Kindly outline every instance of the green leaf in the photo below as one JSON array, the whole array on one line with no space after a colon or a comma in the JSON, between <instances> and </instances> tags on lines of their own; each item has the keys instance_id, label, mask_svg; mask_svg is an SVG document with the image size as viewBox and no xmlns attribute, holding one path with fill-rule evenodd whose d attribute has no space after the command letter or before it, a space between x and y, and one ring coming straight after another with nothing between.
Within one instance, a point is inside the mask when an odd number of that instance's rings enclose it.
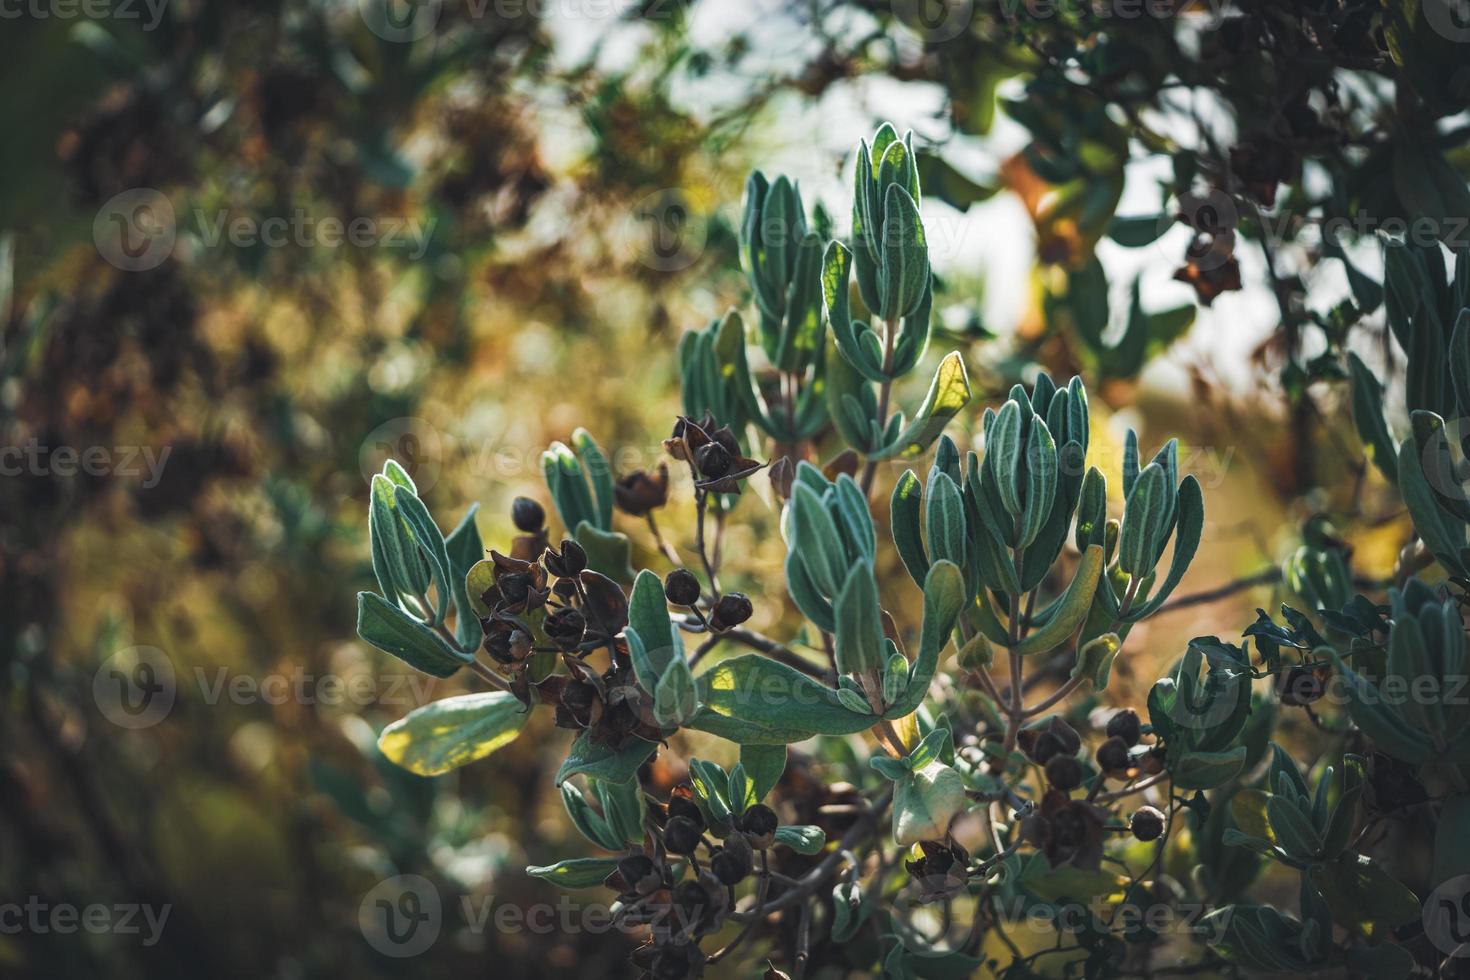
<instances>
[{"instance_id":1,"label":"green leaf","mask_svg":"<svg viewBox=\"0 0 1470 980\"><path fill-rule=\"evenodd\" d=\"M612 517L614 502L612 472L607 460L600 448L586 429L578 427L572 435L572 441L591 482L595 497L595 509L596 519L593 523L599 530L610 531L612 527Z\"/></svg>"},{"instance_id":2,"label":"green leaf","mask_svg":"<svg viewBox=\"0 0 1470 980\"><path fill-rule=\"evenodd\" d=\"M934 560L947 560L963 567L965 556L966 530L963 504L959 488L947 473L937 472L931 475L925 505L925 517L928 551Z\"/></svg>"},{"instance_id":3,"label":"green leaf","mask_svg":"<svg viewBox=\"0 0 1470 980\"><path fill-rule=\"evenodd\" d=\"M869 716L872 712L872 708L861 694L849 687L839 687L836 691L839 700L849 711Z\"/></svg>"},{"instance_id":4,"label":"green leaf","mask_svg":"<svg viewBox=\"0 0 1470 980\"><path fill-rule=\"evenodd\" d=\"M1013 647L1013 651L1023 656L1051 650L1067 640L1085 620L1100 580L1103 564L1103 547L1093 544L1085 552L1071 583L1059 602L1057 609L1043 626L1035 630Z\"/></svg>"},{"instance_id":5,"label":"green leaf","mask_svg":"<svg viewBox=\"0 0 1470 980\"><path fill-rule=\"evenodd\" d=\"M774 837L775 843L785 845L800 854L811 855L819 853L825 845L825 833L818 827L810 825L784 825L777 828Z\"/></svg>"},{"instance_id":6,"label":"green leaf","mask_svg":"<svg viewBox=\"0 0 1470 980\"><path fill-rule=\"evenodd\" d=\"M617 858L581 858L565 860L549 866L527 866L526 874L541 879L566 889L575 889L597 887L616 870L618 862Z\"/></svg>"},{"instance_id":7,"label":"green leaf","mask_svg":"<svg viewBox=\"0 0 1470 980\"><path fill-rule=\"evenodd\" d=\"M1376 941L1387 936L1395 928L1420 919L1420 903L1414 893L1366 856L1348 853L1331 863L1314 866L1309 873L1312 881L1330 908L1335 922L1365 938Z\"/></svg>"},{"instance_id":8,"label":"green leaf","mask_svg":"<svg viewBox=\"0 0 1470 980\"><path fill-rule=\"evenodd\" d=\"M779 781L785 770L787 762L787 747L783 745L751 745L742 745L740 753L740 763L744 768L751 785L751 795L754 802L762 802Z\"/></svg>"},{"instance_id":9,"label":"green leaf","mask_svg":"<svg viewBox=\"0 0 1470 980\"><path fill-rule=\"evenodd\" d=\"M1073 671L1074 676L1081 675L1091 682L1095 690L1100 691L1106 690L1110 677L1111 667L1123 643L1116 632L1107 632L1085 643L1079 652Z\"/></svg>"},{"instance_id":10,"label":"green leaf","mask_svg":"<svg viewBox=\"0 0 1470 980\"><path fill-rule=\"evenodd\" d=\"M641 645L643 657L634 657L633 663L639 683L647 691L654 692L674 659L675 651L672 623L669 614L662 583L657 573L644 569L637 575L630 595L628 617L629 627L634 630Z\"/></svg>"},{"instance_id":11,"label":"green leaf","mask_svg":"<svg viewBox=\"0 0 1470 980\"><path fill-rule=\"evenodd\" d=\"M883 233L880 266L880 287L881 305L877 315L891 321L914 312L929 284L928 250L922 221L916 203L902 187L890 185L885 192Z\"/></svg>"},{"instance_id":12,"label":"green leaf","mask_svg":"<svg viewBox=\"0 0 1470 980\"><path fill-rule=\"evenodd\" d=\"M921 515L923 508L923 487L912 470L905 470L896 483L890 503L890 527L897 551L906 569L916 585L922 586L929 567L921 533Z\"/></svg>"},{"instance_id":13,"label":"green leaf","mask_svg":"<svg viewBox=\"0 0 1470 980\"><path fill-rule=\"evenodd\" d=\"M461 648L470 651L477 649L483 637L483 631L479 621L479 615L471 601L467 590L466 577L471 568L484 557L484 549L475 521L479 505L474 503L460 523L446 539L446 549L450 563L453 605L455 609L455 634Z\"/></svg>"},{"instance_id":14,"label":"green leaf","mask_svg":"<svg viewBox=\"0 0 1470 980\"><path fill-rule=\"evenodd\" d=\"M921 840L943 839L948 832L950 822L965 806L965 791L963 781L954 769L936 761L896 781L893 800L893 833L895 842L902 846L914 845Z\"/></svg>"},{"instance_id":15,"label":"green leaf","mask_svg":"<svg viewBox=\"0 0 1470 980\"><path fill-rule=\"evenodd\" d=\"M1181 789L1198 790L1212 789L1237 775L1243 767L1247 750L1243 745L1227 751L1219 752L1187 752L1170 767L1175 786Z\"/></svg>"},{"instance_id":16,"label":"green leaf","mask_svg":"<svg viewBox=\"0 0 1470 980\"><path fill-rule=\"evenodd\" d=\"M720 662L697 678L696 685L701 706L687 726L742 744L789 745L817 734L844 735L867 729L873 722L872 714L858 714L844 706L837 692L790 667L759 655L751 654Z\"/></svg>"},{"instance_id":17,"label":"green leaf","mask_svg":"<svg viewBox=\"0 0 1470 980\"><path fill-rule=\"evenodd\" d=\"M438 775L485 757L515 739L530 714L525 706L510 692L493 691L446 698L421 707L384 728L378 739L378 748L390 761L421 776Z\"/></svg>"},{"instance_id":18,"label":"green leaf","mask_svg":"<svg viewBox=\"0 0 1470 980\"><path fill-rule=\"evenodd\" d=\"M886 709L883 716L890 720L901 718L915 711L923 701L936 671L940 652L948 642L957 618L967 599L963 576L953 563L942 561L934 564L926 577L924 587L924 609L919 654L911 666L909 682L900 701Z\"/></svg>"},{"instance_id":19,"label":"green leaf","mask_svg":"<svg viewBox=\"0 0 1470 980\"><path fill-rule=\"evenodd\" d=\"M372 478L369 515L369 529L373 569L382 595L395 605L401 594L416 595L428 587L426 582L421 585L415 581L417 571L409 566L404 551L403 537L392 505L394 483L381 473Z\"/></svg>"},{"instance_id":20,"label":"green leaf","mask_svg":"<svg viewBox=\"0 0 1470 980\"><path fill-rule=\"evenodd\" d=\"M1120 245L1129 248L1140 248L1153 243L1174 224L1169 215L1163 214L1154 215L1115 216L1108 222L1107 235Z\"/></svg>"},{"instance_id":21,"label":"green leaf","mask_svg":"<svg viewBox=\"0 0 1470 980\"><path fill-rule=\"evenodd\" d=\"M660 726L671 728L680 726L694 715L698 707L696 687L688 662L680 656L670 661L656 688L654 714Z\"/></svg>"},{"instance_id":22,"label":"green leaf","mask_svg":"<svg viewBox=\"0 0 1470 980\"><path fill-rule=\"evenodd\" d=\"M1349 352L1348 359L1351 378L1351 411L1354 424L1369 458L1391 483L1398 483L1397 454L1384 417L1381 388L1377 380L1355 353Z\"/></svg>"},{"instance_id":23,"label":"green leaf","mask_svg":"<svg viewBox=\"0 0 1470 980\"><path fill-rule=\"evenodd\" d=\"M1267 802L1267 815L1275 838L1286 853L1297 860L1305 862L1320 855L1323 847L1323 841L1312 821L1295 803L1279 794L1273 794Z\"/></svg>"},{"instance_id":24,"label":"green leaf","mask_svg":"<svg viewBox=\"0 0 1470 980\"><path fill-rule=\"evenodd\" d=\"M792 552L798 555L813 583L823 595L836 597L847 575L847 563L836 526L822 500L809 486L799 482L792 487L790 526Z\"/></svg>"},{"instance_id":25,"label":"green leaf","mask_svg":"<svg viewBox=\"0 0 1470 980\"><path fill-rule=\"evenodd\" d=\"M431 629L382 597L370 592L359 592L358 600L357 633L364 641L402 660L418 670L436 677L447 678L473 660L473 655L454 650Z\"/></svg>"},{"instance_id":26,"label":"green leaf","mask_svg":"<svg viewBox=\"0 0 1470 980\"><path fill-rule=\"evenodd\" d=\"M1156 463L1151 463L1139 473L1132 491L1127 497L1119 542L1119 566L1123 571L1140 578L1152 572L1167 527L1167 515L1171 508L1168 499L1174 493L1163 467Z\"/></svg>"},{"instance_id":27,"label":"green leaf","mask_svg":"<svg viewBox=\"0 0 1470 980\"><path fill-rule=\"evenodd\" d=\"M562 784L561 789L564 806L577 829L594 844L606 850L618 850L625 846L621 836L613 830L609 822L588 803L584 795L571 781Z\"/></svg>"},{"instance_id":28,"label":"green leaf","mask_svg":"<svg viewBox=\"0 0 1470 980\"><path fill-rule=\"evenodd\" d=\"M995 482L1000 501L1009 515L1014 518L1022 514L1023 508L1018 481L1022 452L1020 407L1013 401L1008 401L997 414L986 434L986 446L985 463Z\"/></svg>"},{"instance_id":29,"label":"green leaf","mask_svg":"<svg viewBox=\"0 0 1470 980\"><path fill-rule=\"evenodd\" d=\"M958 352L951 352L940 362L925 397L914 417L896 441L870 456L875 459L912 458L921 454L939 437L950 420L968 404L971 397L971 390L963 360Z\"/></svg>"},{"instance_id":30,"label":"green leaf","mask_svg":"<svg viewBox=\"0 0 1470 980\"><path fill-rule=\"evenodd\" d=\"M1034 541L1051 514L1056 493L1058 477L1058 455L1054 440L1044 421L1039 416L1032 420L1026 446L1025 495L1018 546L1027 547Z\"/></svg>"},{"instance_id":31,"label":"green leaf","mask_svg":"<svg viewBox=\"0 0 1470 980\"><path fill-rule=\"evenodd\" d=\"M883 663L883 633L880 616L881 610L872 567L863 560L852 566L834 606L836 616L835 657L838 671L856 676L876 675Z\"/></svg>"},{"instance_id":32,"label":"green leaf","mask_svg":"<svg viewBox=\"0 0 1470 980\"><path fill-rule=\"evenodd\" d=\"M577 736L555 778L556 785L560 786L574 775L582 774L616 783L622 783L634 778L640 766L652 756L657 748L657 744L630 736L620 748L594 740L584 731Z\"/></svg>"}]
</instances>

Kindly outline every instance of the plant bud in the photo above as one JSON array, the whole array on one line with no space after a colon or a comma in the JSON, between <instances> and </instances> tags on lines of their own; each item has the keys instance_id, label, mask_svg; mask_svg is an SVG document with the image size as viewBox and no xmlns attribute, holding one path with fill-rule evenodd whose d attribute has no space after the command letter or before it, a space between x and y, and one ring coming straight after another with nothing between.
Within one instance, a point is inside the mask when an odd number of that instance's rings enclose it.
<instances>
[{"instance_id":1,"label":"plant bud","mask_svg":"<svg viewBox=\"0 0 1470 980\"><path fill-rule=\"evenodd\" d=\"M1155 840L1161 836L1165 828L1165 818L1163 813L1156 808L1149 806L1144 806L1133 814L1130 821L1130 831L1137 840L1146 842Z\"/></svg>"},{"instance_id":2,"label":"plant bud","mask_svg":"<svg viewBox=\"0 0 1470 980\"><path fill-rule=\"evenodd\" d=\"M542 528L545 522L545 511L541 504L533 499L521 495L513 499L511 507L511 514L514 525L519 530L526 533L532 533Z\"/></svg>"},{"instance_id":3,"label":"plant bud","mask_svg":"<svg viewBox=\"0 0 1470 980\"><path fill-rule=\"evenodd\" d=\"M779 821L774 811L764 804L754 804L745 811L740 820L740 828L747 836L753 846L763 849L769 847L773 841L775 832L779 825Z\"/></svg>"},{"instance_id":4,"label":"plant bud","mask_svg":"<svg viewBox=\"0 0 1470 980\"><path fill-rule=\"evenodd\" d=\"M1113 715L1106 727L1106 736L1120 738L1126 746L1131 747L1137 744L1141 737L1141 724L1137 714L1132 708L1126 708Z\"/></svg>"},{"instance_id":5,"label":"plant bud","mask_svg":"<svg viewBox=\"0 0 1470 980\"><path fill-rule=\"evenodd\" d=\"M729 450L719 442L709 442L702 446L696 453L696 465L701 475L711 480L723 476L729 472L734 458Z\"/></svg>"},{"instance_id":6,"label":"plant bud","mask_svg":"<svg viewBox=\"0 0 1470 980\"><path fill-rule=\"evenodd\" d=\"M1064 791L1070 791L1080 785L1084 772L1081 764L1074 756L1057 754L1053 756L1045 765L1045 772L1048 782L1053 788Z\"/></svg>"},{"instance_id":7,"label":"plant bud","mask_svg":"<svg viewBox=\"0 0 1470 980\"><path fill-rule=\"evenodd\" d=\"M1099 768L1108 773L1120 772L1129 768L1130 764L1130 758L1129 747L1121 737L1113 736L1102 743L1097 750L1095 758Z\"/></svg>"},{"instance_id":8,"label":"plant bud","mask_svg":"<svg viewBox=\"0 0 1470 980\"><path fill-rule=\"evenodd\" d=\"M692 606L697 603L701 594L701 587L695 575L687 569L680 568L672 571L666 576L664 583L664 592L667 600L671 603L682 606Z\"/></svg>"},{"instance_id":9,"label":"plant bud","mask_svg":"<svg viewBox=\"0 0 1470 980\"><path fill-rule=\"evenodd\" d=\"M748 620L753 613L752 603L746 595L738 592L730 592L722 596L715 605L711 619L711 626L717 631L723 631L735 627Z\"/></svg>"},{"instance_id":10,"label":"plant bud","mask_svg":"<svg viewBox=\"0 0 1470 980\"><path fill-rule=\"evenodd\" d=\"M1044 766L1054 757L1063 752L1063 747L1060 739L1050 732L1031 729L1022 731L1018 737L1018 745L1026 756L1036 763Z\"/></svg>"}]
</instances>

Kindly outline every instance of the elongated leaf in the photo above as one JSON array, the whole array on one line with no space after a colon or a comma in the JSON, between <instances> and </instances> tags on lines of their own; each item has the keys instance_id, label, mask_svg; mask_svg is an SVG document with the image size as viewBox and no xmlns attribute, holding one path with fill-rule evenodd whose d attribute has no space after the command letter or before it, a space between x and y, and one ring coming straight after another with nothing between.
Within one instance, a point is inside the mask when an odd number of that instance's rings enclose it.
<instances>
[{"instance_id":1,"label":"elongated leaf","mask_svg":"<svg viewBox=\"0 0 1470 980\"><path fill-rule=\"evenodd\" d=\"M698 705L694 679L687 662L681 656L669 662L656 688L654 713L657 721L664 727L678 727L694 715Z\"/></svg>"},{"instance_id":2,"label":"elongated leaf","mask_svg":"<svg viewBox=\"0 0 1470 980\"><path fill-rule=\"evenodd\" d=\"M971 389L963 360L958 352L951 352L940 362L924 400L898 439L870 457L879 459L912 458L921 454L939 437L947 425L970 401Z\"/></svg>"},{"instance_id":3,"label":"elongated leaf","mask_svg":"<svg viewBox=\"0 0 1470 980\"><path fill-rule=\"evenodd\" d=\"M880 619L881 609L872 567L865 562L858 562L851 569L834 606L836 617L835 654L838 671L860 677L871 672L875 677L883 662L883 632Z\"/></svg>"},{"instance_id":4,"label":"elongated leaf","mask_svg":"<svg viewBox=\"0 0 1470 980\"><path fill-rule=\"evenodd\" d=\"M896 483L890 503L890 526L897 551L906 569L916 585L922 586L929 569L929 564L920 530L924 504L922 499L923 488L913 470L905 470Z\"/></svg>"},{"instance_id":5,"label":"elongated leaf","mask_svg":"<svg viewBox=\"0 0 1470 980\"><path fill-rule=\"evenodd\" d=\"M639 660L635 657L634 666L639 682L647 691L653 692L664 675L673 658L673 627L669 614L662 582L656 573L646 569L639 572L630 594L628 616L629 627L636 631L645 656L641 670ZM650 671L653 676L645 677L644 670Z\"/></svg>"},{"instance_id":6,"label":"elongated leaf","mask_svg":"<svg viewBox=\"0 0 1470 980\"><path fill-rule=\"evenodd\" d=\"M696 685L701 706L687 726L742 744L789 745L817 734L844 735L863 730L873 724L872 714L859 714L844 707L836 691L779 662L754 654L725 660L699 676Z\"/></svg>"},{"instance_id":7,"label":"elongated leaf","mask_svg":"<svg viewBox=\"0 0 1470 980\"><path fill-rule=\"evenodd\" d=\"M1063 595L1056 610L1044 625L1032 632L1011 649L1022 656L1049 651L1067 640L1086 618L1096 592L1103 568L1103 548L1093 544L1085 552L1072 581Z\"/></svg>"},{"instance_id":8,"label":"elongated leaf","mask_svg":"<svg viewBox=\"0 0 1470 980\"><path fill-rule=\"evenodd\" d=\"M820 853L825 844L825 834L819 827L808 825L784 825L777 828L774 837L775 843L786 846L803 855L813 855Z\"/></svg>"},{"instance_id":9,"label":"elongated leaf","mask_svg":"<svg viewBox=\"0 0 1470 980\"><path fill-rule=\"evenodd\" d=\"M1376 941L1398 927L1418 920L1420 916L1420 902L1413 892L1386 872L1375 862L1363 855L1346 854L1334 862L1313 867L1309 875L1330 908L1335 922L1362 936Z\"/></svg>"},{"instance_id":10,"label":"elongated leaf","mask_svg":"<svg viewBox=\"0 0 1470 980\"><path fill-rule=\"evenodd\" d=\"M616 783L622 783L634 778L640 766L654 754L658 745L630 736L619 748L594 740L584 731L574 740L566 757L556 776L555 783L559 786L574 775L583 774Z\"/></svg>"},{"instance_id":11,"label":"elongated leaf","mask_svg":"<svg viewBox=\"0 0 1470 980\"><path fill-rule=\"evenodd\" d=\"M483 636L478 613L471 602L467 588L466 578L470 569L484 558L485 552L475 521L479 505L474 503L460 523L445 540L451 570L452 598L456 615L455 633L461 649L473 651L479 647Z\"/></svg>"},{"instance_id":12,"label":"elongated leaf","mask_svg":"<svg viewBox=\"0 0 1470 980\"><path fill-rule=\"evenodd\" d=\"M438 775L487 756L515 739L530 712L512 693L495 691L446 698L421 707L383 729L378 739L378 747L389 760L421 776Z\"/></svg>"},{"instance_id":13,"label":"elongated leaf","mask_svg":"<svg viewBox=\"0 0 1470 980\"><path fill-rule=\"evenodd\" d=\"M424 672L440 678L447 678L473 659L473 655L454 650L428 627L374 593L360 592L358 596L357 633L363 640Z\"/></svg>"},{"instance_id":14,"label":"elongated leaf","mask_svg":"<svg viewBox=\"0 0 1470 980\"><path fill-rule=\"evenodd\" d=\"M1140 578L1152 571L1152 556L1158 549L1161 537L1165 529L1164 523L1170 506L1166 499L1175 490L1168 483L1164 469L1156 463L1151 463L1140 472L1126 501L1119 542L1119 565L1122 570Z\"/></svg>"},{"instance_id":15,"label":"elongated leaf","mask_svg":"<svg viewBox=\"0 0 1470 980\"><path fill-rule=\"evenodd\" d=\"M911 667L909 683L900 700L885 711L884 717L891 720L901 718L915 711L923 701L936 671L940 652L948 642L959 614L967 599L963 576L953 563L942 561L934 564L925 580L924 593L924 610L919 652Z\"/></svg>"},{"instance_id":16,"label":"elongated leaf","mask_svg":"<svg viewBox=\"0 0 1470 980\"><path fill-rule=\"evenodd\" d=\"M925 520L929 554L935 561L946 560L963 567L965 560L966 531L963 504L959 488L947 474L940 472L932 474L925 502Z\"/></svg>"},{"instance_id":17,"label":"elongated leaf","mask_svg":"<svg viewBox=\"0 0 1470 980\"><path fill-rule=\"evenodd\" d=\"M436 616L439 621L444 620L457 576L452 572L444 537L423 502L407 488L399 487L394 494L395 509L407 522L417 542L429 559L435 573L436 603Z\"/></svg>"},{"instance_id":18,"label":"elongated leaf","mask_svg":"<svg viewBox=\"0 0 1470 980\"><path fill-rule=\"evenodd\" d=\"M618 862L617 858L580 858L565 860L549 866L527 866L526 874L541 879L566 889L576 889L597 887L616 870Z\"/></svg>"},{"instance_id":19,"label":"elongated leaf","mask_svg":"<svg viewBox=\"0 0 1470 980\"><path fill-rule=\"evenodd\" d=\"M798 555L815 586L826 596L836 597L848 574L848 567L836 526L821 499L812 489L801 483L795 483L792 490L790 520L791 550Z\"/></svg>"},{"instance_id":20,"label":"elongated leaf","mask_svg":"<svg viewBox=\"0 0 1470 980\"><path fill-rule=\"evenodd\" d=\"M1351 411L1355 426L1369 458L1391 483L1397 483L1397 454L1384 417L1381 388L1377 380L1356 354L1350 352L1348 357L1351 379Z\"/></svg>"}]
</instances>

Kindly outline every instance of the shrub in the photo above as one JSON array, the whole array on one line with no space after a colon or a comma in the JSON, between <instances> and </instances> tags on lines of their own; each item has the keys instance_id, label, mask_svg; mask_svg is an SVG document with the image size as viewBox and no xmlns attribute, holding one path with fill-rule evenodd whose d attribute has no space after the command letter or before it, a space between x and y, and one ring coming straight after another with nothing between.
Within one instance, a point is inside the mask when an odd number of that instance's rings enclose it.
<instances>
[{"instance_id":1,"label":"shrub","mask_svg":"<svg viewBox=\"0 0 1470 980\"><path fill-rule=\"evenodd\" d=\"M385 728L379 745L400 766L431 776L477 760L514 739L536 709L576 733L555 779L573 824L603 856L574 856L527 872L566 888L605 887L616 895L619 921L647 927L632 960L651 977L691 977L755 940L797 974L830 963L897 976L960 977L989 966L1018 978L1063 962L1091 977L1143 973L1164 948L1206 969L1304 973L1332 967L1395 977L1454 949L1413 937L1421 899L1365 852L1365 839L1415 807L1440 810L1433 883L1442 887L1470 871L1464 836L1470 713L1448 693L1465 675L1466 462L1453 435L1470 399L1466 258L1450 286L1423 253L1390 251L1389 319L1410 357L1413 434L1395 449L1374 375L1353 359L1354 416L1375 461L1400 488L1419 533L1384 604L1354 593L1349 559L1322 531L1289 560L1284 574L1313 608L1259 616L1238 645L1212 636L1194 638L1140 704L1079 718L1065 709L1076 692L1103 691L1135 625L1161 610L1184 578L1206 525L1200 485L1180 472L1175 442L1145 461L1130 431L1118 473L1086 465L1092 426L1085 384L1042 375L982 412L983 454L962 451L943 431L973 396L961 357L944 356L912 418L893 408L894 384L918 368L929 341L933 284L919 207L922 193L911 143L886 125L857 149L851 240L828 242L789 180L750 177L741 249L755 308L751 334L738 310L681 341L684 412L663 444L672 464L687 469L697 523L691 563L659 537L668 570L635 569L614 512L647 519L671 501L668 468L616 478L587 431L544 454L545 482L564 531L557 546L534 502L516 502L516 541L485 559L472 514L443 536L404 471L391 462L372 484L370 534L379 592L359 594L359 635L435 677L471 669L490 691L442 699ZM782 600L722 589L719 537L752 479L767 480L781 505L787 594L813 630L784 642L748 628L755 604ZM1348 709L1311 781L1272 735L1283 710L1313 710L1335 683ZM740 746L731 768L692 757L686 782L660 792L650 764L684 744L679 732L704 733ZM1248 896L1267 861L1299 876L1296 914ZM879 520L870 505L878 464L933 452L927 475L903 471ZM1018 918L1040 915L1056 925L1054 945L1016 942ZM1159 927L1150 911L1201 910L1183 931ZM923 609L916 638L897 626L911 604ZM1069 674L1041 695L1032 686L1058 667ZM1121 518L1109 517L1109 479L1120 488ZM1393 696L1428 680L1433 695ZM716 660L717 647L748 649Z\"/></svg>"}]
</instances>

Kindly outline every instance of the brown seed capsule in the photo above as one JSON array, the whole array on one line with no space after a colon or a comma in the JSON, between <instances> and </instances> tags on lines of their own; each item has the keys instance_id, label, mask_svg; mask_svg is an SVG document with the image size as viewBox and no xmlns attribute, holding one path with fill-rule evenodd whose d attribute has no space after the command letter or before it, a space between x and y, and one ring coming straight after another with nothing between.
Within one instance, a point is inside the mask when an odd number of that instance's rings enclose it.
<instances>
[{"instance_id":1,"label":"brown seed capsule","mask_svg":"<svg viewBox=\"0 0 1470 980\"><path fill-rule=\"evenodd\" d=\"M687 569L680 568L672 570L666 577L664 583L664 592L667 600L676 605L691 606L698 602L701 592L701 588L697 577Z\"/></svg>"},{"instance_id":2,"label":"brown seed capsule","mask_svg":"<svg viewBox=\"0 0 1470 980\"><path fill-rule=\"evenodd\" d=\"M583 614L577 609L570 607L563 607L552 612L546 617L543 628L547 636L563 650L573 650L580 644L585 634L586 623Z\"/></svg>"},{"instance_id":3,"label":"brown seed capsule","mask_svg":"<svg viewBox=\"0 0 1470 980\"><path fill-rule=\"evenodd\" d=\"M560 578L574 577L580 574L587 566L587 556L584 549L573 539L563 539L559 553L549 547L542 558L548 572Z\"/></svg>"},{"instance_id":4,"label":"brown seed capsule","mask_svg":"<svg viewBox=\"0 0 1470 980\"><path fill-rule=\"evenodd\" d=\"M1280 695L1281 703L1293 707L1301 707L1315 703L1322 697L1325 691L1325 678L1314 669L1303 667L1294 667L1286 673L1281 683Z\"/></svg>"},{"instance_id":5,"label":"brown seed capsule","mask_svg":"<svg viewBox=\"0 0 1470 980\"><path fill-rule=\"evenodd\" d=\"M679 795L675 795L670 798L667 808L667 814L669 818L680 817L690 820L702 829L706 826L703 815L692 799Z\"/></svg>"},{"instance_id":6,"label":"brown seed capsule","mask_svg":"<svg viewBox=\"0 0 1470 980\"><path fill-rule=\"evenodd\" d=\"M1132 708L1125 708L1112 716L1106 727L1106 735L1119 738L1130 747L1137 745L1141 737L1141 724L1137 714Z\"/></svg>"},{"instance_id":7,"label":"brown seed capsule","mask_svg":"<svg viewBox=\"0 0 1470 980\"><path fill-rule=\"evenodd\" d=\"M1165 818L1162 812L1152 806L1144 806L1133 814L1130 821L1130 829L1134 837L1140 841L1152 841L1160 837L1165 828Z\"/></svg>"},{"instance_id":8,"label":"brown seed capsule","mask_svg":"<svg viewBox=\"0 0 1470 980\"><path fill-rule=\"evenodd\" d=\"M702 840L703 830L700 825L686 817L671 817L664 826L664 844L671 853L686 855L693 854Z\"/></svg>"},{"instance_id":9,"label":"brown seed capsule","mask_svg":"<svg viewBox=\"0 0 1470 980\"><path fill-rule=\"evenodd\" d=\"M1080 785L1084 774L1081 763L1073 756L1059 754L1052 757L1045 766L1045 771L1048 782L1053 788L1064 791L1069 791Z\"/></svg>"},{"instance_id":10,"label":"brown seed capsule","mask_svg":"<svg viewBox=\"0 0 1470 980\"><path fill-rule=\"evenodd\" d=\"M752 603L746 595L738 592L730 592L720 597L714 608L710 622L715 631L722 631L735 627L748 620L753 613Z\"/></svg>"},{"instance_id":11,"label":"brown seed capsule","mask_svg":"<svg viewBox=\"0 0 1470 980\"><path fill-rule=\"evenodd\" d=\"M779 825L779 819L771 808L763 804L754 804L745 811L740 820L740 828L747 836L753 846L764 849L770 846Z\"/></svg>"},{"instance_id":12,"label":"brown seed capsule","mask_svg":"<svg viewBox=\"0 0 1470 980\"><path fill-rule=\"evenodd\" d=\"M1129 768L1130 762L1129 747L1121 737L1113 736L1102 743L1097 750L1095 757L1099 768L1106 772L1118 772Z\"/></svg>"},{"instance_id":13,"label":"brown seed capsule","mask_svg":"<svg viewBox=\"0 0 1470 980\"><path fill-rule=\"evenodd\" d=\"M1033 761L1044 766L1054 757L1063 751L1062 741L1049 731L1025 730L1018 737L1018 743L1024 753Z\"/></svg>"},{"instance_id":14,"label":"brown seed capsule","mask_svg":"<svg viewBox=\"0 0 1470 980\"><path fill-rule=\"evenodd\" d=\"M647 855L631 855L620 860L617 866L618 872L630 892L640 895L646 895L657 889L661 883L661 877L654 862Z\"/></svg>"},{"instance_id":15,"label":"brown seed capsule","mask_svg":"<svg viewBox=\"0 0 1470 980\"><path fill-rule=\"evenodd\" d=\"M545 522L545 511L541 504L533 499L521 495L513 499L511 507L511 514L514 525L519 530L526 533L532 533L543 527Z\"/></svg>"},{"instance_id":16,"label":"brown seed capsule","mask_svg":"<svg viewBox=\"0 0 1470 980\"><path fill-rule=\"evenodd\" d=\"M748 876L754 868L750 855L750 846L742 835L738 837L745 846L744 856L728 848L721 848L710 858L710 870L723 884L731 886L738 884Z\"/></svg>"},{"instance_id":17,"label":"brown seed capsule","mask_svg":"<svg viewBox=\"0 0 1470 980\"><path fill-rule=\"evenodd\" d=\"M728 473L733 462L734 457L729 449L720 443L712 441L700 447L696 453L696 464L701 475L710 479L715 479Z\"/></svg>"}]
</instances>

